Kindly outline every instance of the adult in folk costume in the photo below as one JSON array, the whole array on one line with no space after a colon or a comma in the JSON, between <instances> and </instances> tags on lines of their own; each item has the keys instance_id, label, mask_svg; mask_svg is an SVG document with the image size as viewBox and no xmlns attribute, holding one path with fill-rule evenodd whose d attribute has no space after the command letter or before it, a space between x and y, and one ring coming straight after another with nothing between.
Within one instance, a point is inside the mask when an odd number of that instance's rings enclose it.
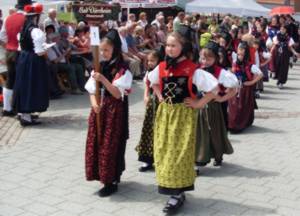
<instances>
[{"instance_id":1,"label":"adult in folk costume","mask_svg":"<svg viewBox=\"0 0 300 216\"><path fill-rule=\"evenodd\" d=\"M16 80L14 90L15 91L14 106L17 112L20 113L20 124L23 126L35 125L41 123L32 118L31 113L38 112L42 112L46 111L49 105L48 84L48 74L45 55L47 45L46 42L46 36L44 32L38 28L39 19L44 7L40 4L36 3L31 4L31 1L27 1L28 4L24 6L24 9L26 16L25 22L21 33L20 40L21 51L17 62L16 73Z\"/></svg>"},{"instance_id":2,"label":"adult in folk costume","mask_svg":"<svg viewBox=\"0 0 300 216\"><path fill-rule=\"evenodd\" d=\"M5 47L6 51L6 55L7 75L6 85L3 89L4 102L3 105L4 105L2 115L5 116L15 116L15 112L13 111L12 104L13 90L15 81L16 73L16 64L19 53L18 49L19 45L18 36L22 29L25 21L25 16L23 10L25 5L29 4L32 1L24 0L19 0L16 6L17 12L12 14L7 17L1 31L0 36L0 43Z\"/></svg>"}]
</instances>

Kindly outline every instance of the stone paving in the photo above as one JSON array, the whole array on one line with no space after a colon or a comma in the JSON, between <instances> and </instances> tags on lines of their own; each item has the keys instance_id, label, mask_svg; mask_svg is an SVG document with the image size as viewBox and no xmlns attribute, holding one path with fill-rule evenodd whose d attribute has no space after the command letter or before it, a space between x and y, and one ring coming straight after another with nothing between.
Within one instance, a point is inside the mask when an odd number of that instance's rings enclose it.
<instances>
[{"instance_id":1,"label":"stone paving","mask_svg":"<svg viewBox=\"0 0 300 216\"><path fill-rule=\"evenodd\" d=\"M134 83L134 93L130 98L130 135L126 155L127 168L123 176L118 193L108 198L99 198L96 194L100 186L98 182L85 182L84 163L85 141L87 129L87 119L89 112L89 105L88 96L67 96L60 100L51 101L51 106L48 112L42 114L41 120L45 123L38 127L21 129L15 120L3 118L0 121L0 216L122 216L126 215L135 216L154 216L163 215L161 211L166 201L167 197L157 194L154 172L143 174L137 171L140 164L137 160L137 155L134 149L139 139L144 112L144 107L142 99L142 91L143 87L141 83ZM300 99L300 66L296 66L291 72L289 81L285 90L277 90L274 80L267 84L265 91L258 103L260 109L256 113L257 117L253 126L242 134L230 136L235 151L233 155L225 157L225 162L222 168L214 168L211 164L201 170L201 176L196 179L196 191L187 193L187 202L178 215L225 216L269 216L273 215L300 216L300 210Z\"/></svg>"}]
</instances>

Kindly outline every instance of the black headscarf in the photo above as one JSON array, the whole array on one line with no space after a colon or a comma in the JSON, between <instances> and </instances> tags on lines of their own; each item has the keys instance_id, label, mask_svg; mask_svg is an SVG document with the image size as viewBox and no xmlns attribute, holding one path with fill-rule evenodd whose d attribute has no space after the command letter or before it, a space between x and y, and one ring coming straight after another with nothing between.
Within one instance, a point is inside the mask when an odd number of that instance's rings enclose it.
<instances>
[{"instance_id":1,"label":"black headscarf","mask_svg":"<svg viewBox=\"0 0 300 216\"><path fill-rule=\"evenodd\" d=\"M166 69L168 69L171 67L175 68L177 65L179 59L184 56L188 57L189 54L193 51L192 40L192 30L190 26L185 25L181 25L177 32L183 37L185 42L184 43L182 46L182 50L179 56L175 58L169 57L167 54L165 58L167 64Z\"/></svg>"},{"instance_id":2,"label":"black headscarf","mask_svg":"<svg viewBox=\"0 0 300 216\"><path fill-rule=\"evenodd\" d=\"M103 67L103 71L110 71L110 72L115 68L121 68L128 69L128 64L126 64L123 58L122 53L122 48L121 50L122 44L118 31L114 29L112 29L103 37L106 38L113 44L113 52L112 57L109 61L105 61L101 63L102 67Z\"/></svg>"},{"instance_id":3,"label":"black headscarf","mask_svg":"<svg viewBox=\"0 0 300 216\"><path fill-rule=\"evenodd\" d=\"M244 49L245 50L245 54L243 60L244 61L240 61L237 57L237 59L236 63L239 65L246 65L246 64L250 59L250 51L248 43L244 41L243 41L239 44L238 48Z\"/></svg>"}]
</instances>

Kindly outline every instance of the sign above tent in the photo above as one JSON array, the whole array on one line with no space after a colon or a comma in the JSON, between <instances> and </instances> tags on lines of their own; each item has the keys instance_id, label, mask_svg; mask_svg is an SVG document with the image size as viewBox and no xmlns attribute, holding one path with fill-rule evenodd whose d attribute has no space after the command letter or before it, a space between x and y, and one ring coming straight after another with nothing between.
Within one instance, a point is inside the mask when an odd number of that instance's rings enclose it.
<instances>
[{"instance_id":1,"label":"sign above tent","mask_svg":"<svg viewBox=\"0 0 300 216\"><path fill-rule=\"evenodd\" d=\"M91 23L103 22L103 20L116 20L118 19L118 15L120 11L120 5L116 4L112 4L94 3L93 4L89 3L85 3L81 4L74 4L72 5L73 11L77 20L80 21L85 21Z\"/></svg>"},{"instance_id":2,"label":"sign above tent","mask_svg":"<svg viewBox=\"0 0 300 216\"><path fill-rule=\"evenodd\" d=\"M150 8L154 8L169 7L177 5L177 0L116 0L112 1L115 2L120 3L122 7L127 7L136 8L143 7Z\"/></svg>"}]
</instances>

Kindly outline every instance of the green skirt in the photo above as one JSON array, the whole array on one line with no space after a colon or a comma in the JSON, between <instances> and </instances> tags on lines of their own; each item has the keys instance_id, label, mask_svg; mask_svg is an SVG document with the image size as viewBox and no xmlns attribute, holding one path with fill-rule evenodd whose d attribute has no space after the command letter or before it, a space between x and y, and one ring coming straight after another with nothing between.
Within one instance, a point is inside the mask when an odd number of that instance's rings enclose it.
<instances>
[{"instance_id":1,"label":"green skirt","mask_svg":"<svg viewBox=\"0 0 300 216\"><path fill-rule=\"evenodd\" d=\"M223 154L232 154L233 150L232 146L228 138L228 132L227 132L223 116L222 108L221 103L215 102L210 102L207 108L203 109L198 112L197 138L196 151L196 162L206 163L210 161L211 158L215 158L217 160L222 160Z\"/></svg>"},{"instance_id":2,"label":"green skirt","mask_svg":"<svg viewBox=\"0 0 300 216\"><path fill-rule=\"evenodd\" d=\"M195 160L196 127L197 110L188 108L183 104L173 104L161 103L158 108L156 116L154 131L154 157L156 176L157 181L159 185L159 192L165 194L176 194L188 190L193 190L195 178L194 164Z\"/></svg>"},{"instance_id":3,"label":"green skirt","mask_svg":"<svg viewBox=\"0 0 300 216\"><path fill-rule=\"evenodd\" d=\"M155 118L155 116L158 104L157 98L153 95L151 95L151 100L150 98L148 105L147 103L145 117L143 124L141 136L138 146L134 149L138 152L138 160L145 163L152 164L153 162L153 133Z\"/></svg>"}]
</instances>

